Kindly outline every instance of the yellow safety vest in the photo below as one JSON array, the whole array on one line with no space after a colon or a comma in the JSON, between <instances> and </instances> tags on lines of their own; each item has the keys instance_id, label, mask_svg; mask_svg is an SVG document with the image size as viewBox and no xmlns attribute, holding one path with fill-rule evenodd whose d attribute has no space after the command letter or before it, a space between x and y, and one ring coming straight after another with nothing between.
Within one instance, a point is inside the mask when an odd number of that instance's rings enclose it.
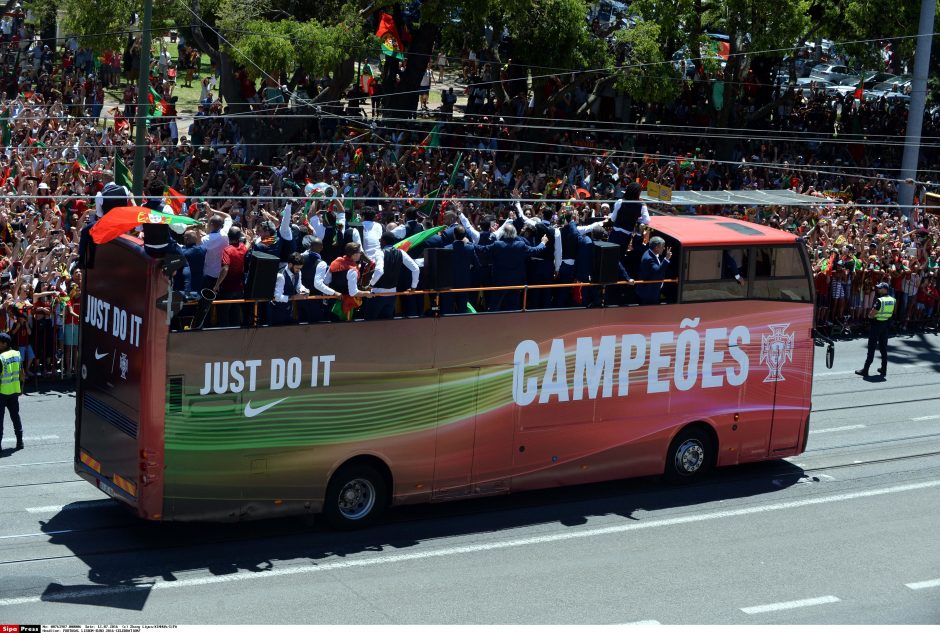
<instances>
[{"instance_id":1,"label":"yellow safety vest","mask_svg":"<svg viewBox=\"0 0 940 633\"><path fill-rule=\"evenodd\" d=\"M4 395L21 394L20 377L20 369L21 359L19 351L15 350L9 350L0 354L0 363L2 363L2 373L0 373L0 394Z\"/></svg>"},{"instance_id":2,"label":"yellow safety vest","mask_svg":"<svg viewBox=\"0 0 940 633\"><path fill-rule=\"evenodd\" d=\"M880 307L876 313L875 318L878 321L886 321L890 319L894 312L896 301L894 297L893 297L887 295L883 297L879 297L880 303Z\"/></svg>"}]
</instances>

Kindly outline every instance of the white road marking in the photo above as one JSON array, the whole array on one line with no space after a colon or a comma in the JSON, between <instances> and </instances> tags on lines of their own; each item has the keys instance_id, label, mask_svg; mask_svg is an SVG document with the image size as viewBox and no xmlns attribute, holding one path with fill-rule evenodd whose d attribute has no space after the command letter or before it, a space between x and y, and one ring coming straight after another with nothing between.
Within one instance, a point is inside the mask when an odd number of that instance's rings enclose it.
<instances>
[{"instance_id":1,"label":"white road marking","mask_svg":"<svg viewBox=\"0 0 940 633\"><path fill-rule=\"evenodd\" d=\"M577 530L539 536L414 552L398 553L367 558L349 559L320 564L306 564L259 572L240 572L219 576L207 576L186 578L170 581L159 579L148 585L128 586L109 586L51 594L5 599L0 600L0 607L43 602L70 601L92 597L144 590L158 590L195 587L250 580L368 567L412 561L435 559L452 556L502 550L517 547L540 545L677 525L691 524L720 519L744 516L907 492L940 487L940 479L926 481L883 488L721 511L591 529ZM1 540L35 535L20 535L0 536ZM40 533L43 537L72 530L59 532Z\"/></svg>"},{"instance_id":2,"label":"white road marking","mask_svg":"<svg viewBox=\"0 0 940 633\"><path fill-rule=\"evenodd\" d=\"M905 583L907 587L913 590L927 589L929 588L940 587L940 578L936 579L918 582L910 583Z\"/></svg>"},{"instance_id":3,"label":"white road marking","mask_svg":"<svg viewBox=\"0 0 940 633\"><path fill-rule=\"evenodd\" d=\"M16 468L33 466L40 465L48 465L55 464L72 463L73 460L59 460L55 461L38 462L18 464L0 465L0 468Z\"/></svg>"},{"instance_id":4,"label":"white road marking","mask_svg":"<svg viewBox=\"0 0 940 633\"><path fill-rule=\"evenodd\" d=\"M940 415L931 415L927 416L917 417L911 418L912 421L924 421L940 419Z\"/></svg>"},{"instance_id":5,"label":"white road marking","mask_svg":"<svg viewBox=\"0 0 940 633\"><path fill-rule=\"evenodd\" d=\"M855 373L855 370L845 370L843 371L819 372L814 372L814 377L821 377L843 375L850 375ZM899 372L898 369L905 368L911 368L932 367L935 363L927 362L920 363L914 363L901 365L894 369L894 373L907 373L905 372Z\"/></svg>"},{"instance_id":6,"label":"white road marking","mask_svg":"<svg viewBox=\"0 0 940 633\"><path fill-rule=\"evenodd\" d=\"M62 511L84 510L104 505L112 505L115 503L110 499L99 500L80 502L76 502L66 505L57 505L26 508L25 511L32 514L56 513Z\"/></svg>"},{"instance_id":7,"label":"white road marking","mask_svg":"<svg viewBox=\"0 0 940 633\"><path fill-rule=\"evenodd\" d=\"M792 609L831 603L840 602L839 598L830 595L813 598L761 605L751 607L741 608L744 613L751 615L783 610Z\"/></svg>"},{"instance_id":8,"label":"white road marking","mask_svg":"<svg viewBox=\"0 0 940 633\"><path fill-rule=\"evenodd\" d=\"M39 436L24 436L23 441L26 442L34 441L51 440L59 439L59 435L43 435ZM11 438L5 438L2 440L3 444L15 444L16 440L14 436Z\"/></svg>"},{"instance_id":9,"label":"white road marking","mask_svg":"<svg viewBox=\"0 0 940 633\"><path fill-rule=\"evenodd\" d=\"M660 621L654 620L641 620L643 621L638 621L625 623L622 625L626 626L641 625L641 626L654 625L661 625Z\"/></svg>"},{"instance_id":10,"label":"white road marking","mask_svg":"<svg viewBox=\"0 0 940 633\"><path fill-rule=\"evenodd\" d=\"M810 435L814 434L846 431L859 429L866 428L866 425L860 424L852 425L837 427L820 429L816 430L810 430Z\"/></svg>"}]
</instances>

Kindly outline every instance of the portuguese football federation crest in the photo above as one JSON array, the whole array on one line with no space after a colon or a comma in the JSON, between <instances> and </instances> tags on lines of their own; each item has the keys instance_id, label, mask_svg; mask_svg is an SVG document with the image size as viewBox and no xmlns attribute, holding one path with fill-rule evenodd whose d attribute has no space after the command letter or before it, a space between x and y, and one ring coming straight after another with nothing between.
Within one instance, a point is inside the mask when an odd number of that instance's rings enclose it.
<instances>
[{"instance_id":1,"label":"portuguese football federation crest","mask_svg":"<svg viewBox=\"0 0 940 633\"><path fill-rule=\"evenodd\" d=\"M768 367L768 374L763 382L775 382L785 380L781 370L785 364L792 361L795 334L785 332L790 324L774 324L767 326L771 331L770 335L762 334L760 362Z\"/></svg>"}]
</instances>

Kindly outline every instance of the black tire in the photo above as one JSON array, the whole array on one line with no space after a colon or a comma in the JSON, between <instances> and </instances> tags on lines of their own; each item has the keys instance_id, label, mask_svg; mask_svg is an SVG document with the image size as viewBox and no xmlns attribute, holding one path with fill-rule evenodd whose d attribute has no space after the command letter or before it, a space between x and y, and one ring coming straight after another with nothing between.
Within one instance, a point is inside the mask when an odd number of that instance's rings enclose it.
<instances>
[{"instance_id":1,"label":"black tire","mask_svg":"<svg viewBox=\"0 0 940 633\"><path fill-rule=\"evenodd\" d=\"M327 488L323 511L326 519L332 527L341 530L353 530L367 527L375 523L387 507L389 491L385 478L371 465L354 463L343 466L333 475Z\"/></svg>"},{"instance_id":2,"label":"black tire","mask_svg":"<svg viewBox=\"0 0 940 633\"><path fill-rule=\"evenodd\" d=\"M706 475L712 468L715 462L716 448L712 439L706 432L699 428L693 427L682 430L674 439L667 450L664 478L671 483L688 483L697 481Z\"/></svg>"}]
</instances>

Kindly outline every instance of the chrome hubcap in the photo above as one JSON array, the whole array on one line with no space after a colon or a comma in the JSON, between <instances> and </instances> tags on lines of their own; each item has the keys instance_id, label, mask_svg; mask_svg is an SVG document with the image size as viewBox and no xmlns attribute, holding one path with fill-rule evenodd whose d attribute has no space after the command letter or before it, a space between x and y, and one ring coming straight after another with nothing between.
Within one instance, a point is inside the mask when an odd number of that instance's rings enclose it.
<instances>
[{"instance_id":1,"label":"chrome hubcap","mask_svg":"<svg viewBox=\"0 0 940 633\"><path fill-rule=\"evenodd\" d=\"M375 504L376 494L373 484L368 479L357 478L346 483L339 492L338 508L343 517L350 520L358 520L368 515L372 510Z\"/></svg>"},{"instance_id":2,"label":"chrome hubcap","mask_svg":"<svg viewBox=\"0 0 940 633\"><path fill-rule=\"evenodd\" d=\"M678 448L675 457L675 464L678 472L691 475L698 471L704 463L705 455L705 451L703 445L697 440L691 439L682 443Z\"/></svg>"}]
</instances>

